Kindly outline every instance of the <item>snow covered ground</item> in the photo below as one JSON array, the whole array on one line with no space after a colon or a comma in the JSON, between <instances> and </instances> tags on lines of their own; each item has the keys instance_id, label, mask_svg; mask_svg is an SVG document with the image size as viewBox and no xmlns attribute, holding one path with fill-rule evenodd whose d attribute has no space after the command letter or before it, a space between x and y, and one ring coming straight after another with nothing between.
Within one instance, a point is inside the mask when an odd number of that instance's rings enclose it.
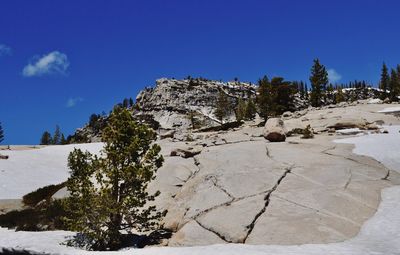
<instances>
[{"instance_id":1,"label":"snow covered ground","mask_svg":"<svg viewBox=\"0 0 400 255\"><path fill-rule=\"evenodd\" d=\"M116 252L90 252L60 245L71 232L58 231L50 232L17 232L0 228L0 247L16 248L39 252L44 252L52 254L122 254L145 255L204 255L202 254L213 255L219 254L223 255L250 254L255 255L262 254L291 255L289 254L304 255L372 255L391 255L400 254L400 185L382 190L382 201L376 214L364 224L357 236L344 242L328 244L314 244L285 246L275 245L252 245L230 244L195 247L184 247L180 248L166 247L156 247L141 249L132 249ZM372 134L351 138L336 140L336 142L355 143L355 153L374 157L390 168L396 170L400 170L400 158L399 154L400 148L400 126L386 127L390 134Z\"/></svg>"},{"instance_id":2,"label":"snow covered ground","mask_svg":"<svg viewBox=\"0 0 400 255\"><path fill-rule=\"evenodd\" d=\"M0 152L3 155L8 155L10 159L4 160L0 160L0 199L20 199L24 195L41 187L52 184L58 184L67 180L69 173L67 165L67 159L69 152L76 148L87 150L93 153L97 153L102 147L102 143L94 143L92 144L84 144L48 146L40 149L9 151L5 150Z\"/></svg>"},{"instance_id":3,"label":"snow covered ground","mask_svg":"<svg viewBox=\"0 0 400 255\"><path fill-rule=\"evenodd\" d=\"M370 134L366 136L360 136L352 138L341 139L335 141L342 143L346 143L355 144L356 146L353 152L357 154L364 155L372 157L381 162L386 166L391 169L400 172L400 126L384 126L383 128L387 130L390 134Z\"/></svg>"},{"instance_id":4,"label":"snow covered ground","mask_svg":"<svg viewBox=\"0 0 400 255\"><path fill-rule=\"evenodd\" d=\"M398 107L389 107L384 109L380 111L377 111L381 113L386 113L399 112L400 110L400 106L396 106Z\"/></svg>"}]
</instances>

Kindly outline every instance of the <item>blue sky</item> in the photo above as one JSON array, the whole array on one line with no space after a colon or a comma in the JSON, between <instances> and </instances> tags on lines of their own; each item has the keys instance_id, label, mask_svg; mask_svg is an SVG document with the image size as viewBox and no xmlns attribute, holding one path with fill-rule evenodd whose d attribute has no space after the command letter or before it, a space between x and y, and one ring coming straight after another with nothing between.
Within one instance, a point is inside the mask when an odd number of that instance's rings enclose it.
<instances>
[{"instance_id":1,"label":"blue sky","mask_svg":"<svg viewBox=\"0 0 400 255\"><path fill-rule=\"evenodd\" d=\"M377 83L383 60L391 67L400 62L400 36L399 29L400 1L345 0L329 1L306 0L300 1L289 0L271 1L266 0L226 1L218 0L118 1L5 0L0 3L0 117L6 136L4 144L37 144L44 129L53 131L56 124L68 135L85 123L91 113L107 112L125 97L135 97L139 90L146 86L154 84L155 79L162 77L184 78L188 75L227 80L237 77L241 80L254 82L265 73L269 76L282 76L289 80L308 80L312 59L318 57L327 68L335 70L340 83L360 78Z\"/></svg>"}]
</instances>

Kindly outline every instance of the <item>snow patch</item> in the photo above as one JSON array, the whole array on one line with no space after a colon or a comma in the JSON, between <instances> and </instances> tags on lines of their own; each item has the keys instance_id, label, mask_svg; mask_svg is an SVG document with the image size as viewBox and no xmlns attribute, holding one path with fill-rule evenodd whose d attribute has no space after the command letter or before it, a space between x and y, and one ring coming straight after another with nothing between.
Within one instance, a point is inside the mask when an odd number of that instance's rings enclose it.
<instances>
[{"instance_id":1,"label":"snow patch","mask_svg":"<svg viewBox=\"0 0 400 255\"><path fill-rule=\"evenodd\" d=\"M69 176L69 170L67 163L68 154L75 148L79 148L83 150L87 150L93 153L98 153L104 145L101 143L93 143L89 144L58 145L43 147L45 148L37 149L14 151L1 150L1 154L10 156L7 160L0 160L0 199L19 199L26 194L42 187L53 184L58 184L67 180Z\"/></svg>"},{"instance_id":2,"label":"snow patch","mask_svg":"<svg viewBox=\"0 0 400 255\"><path fill-rule=\"evenodd\" d=\"M380 111L377 112L381 113L386 113L399 112L400 110L400 106L396 107L389 107L384 109Z\"/></svg>"}]
</instances>

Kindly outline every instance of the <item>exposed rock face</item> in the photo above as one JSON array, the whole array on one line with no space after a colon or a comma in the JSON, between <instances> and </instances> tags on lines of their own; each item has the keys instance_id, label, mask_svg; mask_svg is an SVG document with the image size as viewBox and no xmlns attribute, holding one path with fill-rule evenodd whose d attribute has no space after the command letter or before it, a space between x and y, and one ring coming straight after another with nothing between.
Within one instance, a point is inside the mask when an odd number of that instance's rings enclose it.
<instances>
[{"instance_id":1,"label":"exposed rock face","mask_svg":"<svg viewBox=\"0 0 400 255\"><path fill-rule=\"evenodd\" d=\"M267 120L267 121L264 128L264 138L271 142L282 142L286 140L286 131L285 129L283 120L279 118L271 118Z\"/></svg>"},{"instance_id":2,"label":"exposed rock face","mask_svg":"<svg viewBox=\"0 0 400 255\"><path fill-rule=\"evenodd\" d=\"M182 80L168 79L158 79L154 88L147 88L141 91L136 98L136 103L140 111L135 114L140 115L144 113L151 114L160 124L162 128L173 128L178 129L183 128L187 129L193 124L188 116L191 111L196 122L197 121L199 126L214 126L219 124L213 114L219 91L222 91L227 94L231 104L235 107L240 96L245 99L255 97L255 93L256 87L248 83L238 82L229 82L227 83L202 79L186 79ZM234 112L228 120L235 120Z\"/></svg>"},{"instance_id":3,"label":"exposed rock face","mask_svg":"<svg viewBox=\"0 0 400 255\"><path fill-rule=\"evenodd\" d=\"M366 104L332 109L310 110L300 117L285 120L285 126L303 128L308 126L320 132L314 139L303 139L299 136L287 137L287 143L267 143L263 137L263 127L256 127L255 123L247 124L235 130L214 132L195 133L191 142L171 141L167 139L159 140L165 160L164 166L158 170L156 179L150 186L150 191L161 190L161 195L155 202L160 209L169 209L164 221L165 226L175 232L167 244L171 246L186 246L222 243L271 244L298 244L336 242L345 240L357 234L361 225L374 214L380 200L380 190L391 185L400 183L400 174L387 168L376 161L367 157L351 154L352 145L332 143L336 136L325 131L332 119L348 119L352 116L359 116L369 123L383 120L388 124L400 123L394 116L373 113L375 108L384 106ZM200 146L204 146L201 153L189 158L170 156L171 152L179 148Z\"/></svg>"}]
</instances>

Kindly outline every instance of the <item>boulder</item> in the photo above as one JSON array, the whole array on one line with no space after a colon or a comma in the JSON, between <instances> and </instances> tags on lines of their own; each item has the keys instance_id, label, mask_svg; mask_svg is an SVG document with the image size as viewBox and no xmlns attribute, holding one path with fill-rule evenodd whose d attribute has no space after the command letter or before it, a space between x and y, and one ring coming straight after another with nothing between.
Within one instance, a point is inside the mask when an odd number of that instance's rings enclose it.
<instances>
[{"instance_id":1,"label":"boulder","mask_svg":"<svg viewBox=\"0 0 400 255\"><path fill-rule=\"evenodd\" d=\"M0 154L0 159L7 159L10 157L8 155L4 155Z\"/></svg>"},{"instance_id":2,"label":"boulder","mask_svg":"<svg viewBox=\"0 0 400 255\"><path fill-rule=\"evenodd\" d=\"M265 125L263 134L265 139L266 139L271 142L282 142L286 140L286 136L285 133L286 133L283 120L279 118L272 118L268 119Z\"/></svg>"}]
</instances>

